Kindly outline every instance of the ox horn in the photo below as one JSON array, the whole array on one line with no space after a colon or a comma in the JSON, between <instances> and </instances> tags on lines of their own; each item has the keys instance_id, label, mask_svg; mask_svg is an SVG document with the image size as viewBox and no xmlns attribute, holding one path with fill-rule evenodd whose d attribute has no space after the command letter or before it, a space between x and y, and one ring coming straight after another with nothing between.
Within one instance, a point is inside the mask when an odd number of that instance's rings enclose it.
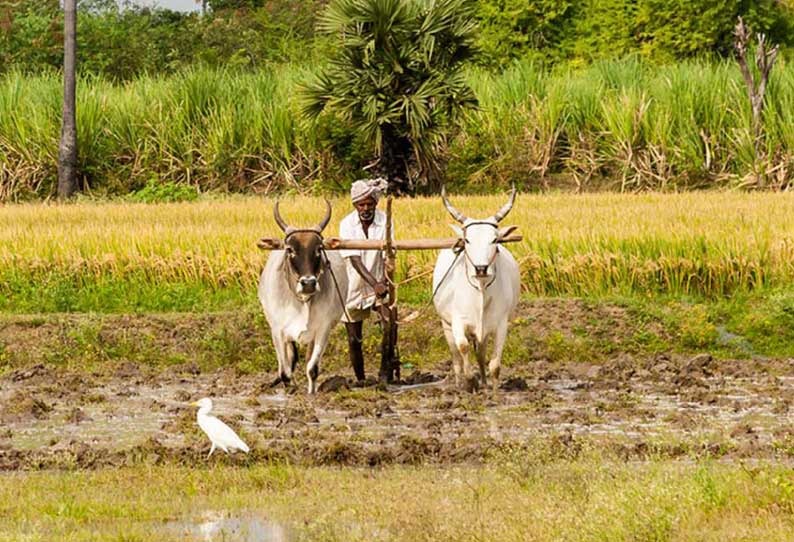
<instances>
[{"instance_id":1,"label":"ox horn","mask_svg":"<svg viewBox=\"0 0 794 542\"><path fill-rule=\"evenodd\" d=\"M322 232L328 224L331 218L332 208L330 203L328 199L324 198L326 205L326 212L324 217L322 221L317 224L314 228L318 233L322 233Z\"/></svg>"},{"instance_id":2,"label":"ox horn","mask_svg":"<svg viewBox=\"0 0 794 542\"><path fill-rule=\"evenodd\" d=\"M514 184L508 201L498 212L493 215L493 219L498 223L505 218L512 208L514 204L516 198L517 192Z\"/></svg>"},{"instance_id":3,"label":"ox horn","mask_svg":"<svg viewBox=\"0 0 794 542\"><path fill-rule=\"evenodd\" d=\"M274 206L274 218L277 224L282 230L285 234L292 228L282 219L279 209L279 201L277 200Z\"/></svg>"},{"instance_id":4,"label":"ox horn","mask_svg":"<svg viewBox=\"0 0 794 542\"><path fill-rule=\"evenodd\" d=\"M455 208L449 201L446 196L445 186L442 186L441 192L441 196L444 204L446 208L452 217L460 223L464 224L468 218Z\"/></svg>"}]
</instances>

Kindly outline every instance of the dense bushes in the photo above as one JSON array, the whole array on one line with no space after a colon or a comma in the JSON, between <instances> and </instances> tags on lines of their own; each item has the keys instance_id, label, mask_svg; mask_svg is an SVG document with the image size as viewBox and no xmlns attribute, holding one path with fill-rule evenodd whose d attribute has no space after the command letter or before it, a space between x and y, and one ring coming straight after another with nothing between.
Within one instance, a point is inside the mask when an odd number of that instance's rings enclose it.
<instances>
[{"instance_id":1,"label":"dense bushes","mask_svg":"<svg viewBox=\"0 0 794 542\"><path fill-rule=\"evenodd\" d=\"M194 64L256 68L270 62L283 62L294 58L305 61L312 48L314 19L320 0L278 0L249 8L223 9L206 17L163 10L129 6L119 11L116 0L87 0L79 3L78 30L78 52L79 68L82 73L101 74L115 80L127 80L143 74L170 73ZM62 19L58 0L18 0L4 3L0 0L0 73L12 69L34 72L59 68L62 61Z\"/></svg>"},{"instance_id":2,"label":"dense bushes","mask_svg":"<svg viewBox=\"0 0 794 542\"><path fill-rule=\"evenodd\" d=\"M480 24L479 53L468 74L482 107L468 114L459 135L439 139L446 178L475 191L495 183L515 182L530 188L571 185L583 190L609 182L625 190L741 184L755 166L766 172L771 187L788 187L794 174L794 72L784 56L769 88L764 163L755 165L747 99L733 61L711 57L730 55L732 27L738 14L785 46L793 39L790 3L768 0L476 0ZM327 114L310 123L300 119L295 96L298 82L315 70L314 53L331 45L314 36L315 18L325 0L213 0L206 16L140 8L118 9L114 0L86 0L80 4L78 117L81 177L86 188L102 193L128 193L165 179L206 190L267 191L275 188L336 186L357 175L373 153L359 133ZM62 86L55 68L61 63L61 23L58 0L0 0L0 200L47 196L53 193Z\"/></svg>"},{"instance_id":3,"label":"dense bushes","mask_svg":"<svg viewBox=\"0 0 794 542\"><path fill-rule=\"evenodd\" d=\"M754 30L768 33L774 42L789 45L794 43L794 17L788 3L772 0L477 0L477 16L481 27L478 62L489 67L502 67L519 58L555 64L565 60L580 64L634 52L655 63L710 54L725 56L730 53L732 29L738 16L742 14ZM210 0L211 12L205 16L129 6L120 11L115 0L85 0L81 2L78 32L80 69L84 72L100 73L115 79L128 79L143 73L171 72L195 63L217 66L260 67L271 61L307 61L314 48L325 46L314 39L314 24L325 0ZM11 67L28 71L61 65L61 19L58 0L0 0L0 72Z\"/></svg>"},{"instance_id":4,"label":"dense bushes","mask_svg":"<svg viewBox=\"0 0 794 542\"><path fill-rule=\"evenodd\" d=\"M481 107L465 116L461 132L444 151L446 179L471 191L492 190L494 185L515 182L526 188L575 186L584 191L605 185L624 190L664 189L740 185L754 169L749 107L738 70L733 62L688 61L660 68L636 59L599 61L584 69L561 68L550 72L519 62L498 76L479 68L467 74ZM308 76L307 70L289 65L250 73L193 69L166 77L144 77L121 86L100 78L83 79L78 96L80 171L93 193L128 193L162 178L204 190L261 191L290 188L339 187L361 172L372 151L343 121L324 115L312 125L300 118L295 84ZM54 74L31 77L14 72L0 80L0 200L51 195L59 130L60 78ZM794 68L784 63L773 77L765 120L768 133L765 165L771 187L787 187L794 176Z\"/></svg>"},{"instance_id":5,"label":"dense bushes","mask_svg":"<svg viewBox=\"0 0 794 542\"><path fill-rule=\"evenodd\" d=\"M756 31L767 33L775 43L792 44L792 10L783 3L772 0L545 0L479 0L482 61L490 65L502 65L516 57L555 62L569 60L579 63L635 52L650 60L659 63L707 54L728 55L731 50L732 31L738 16L742 15Z\"/></svg>"}]
</instances>

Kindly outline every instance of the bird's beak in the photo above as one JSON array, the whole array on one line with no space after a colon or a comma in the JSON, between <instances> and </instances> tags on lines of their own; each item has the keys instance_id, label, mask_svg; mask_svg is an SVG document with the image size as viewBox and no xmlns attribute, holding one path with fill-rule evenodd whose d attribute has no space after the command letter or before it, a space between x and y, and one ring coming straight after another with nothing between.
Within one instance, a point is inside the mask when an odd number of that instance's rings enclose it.
<instances>
[{"instance_id":1,"label":"bird's beak","mask_svg":"<svg viewBox=\"0 0 794 542\"><path fill-rule=\"evenodd\" d=\"M197 401L193 401L195 402L191 402L190 405L191 406L195 407L199 406Z\"/></svg>"}]
</instances>

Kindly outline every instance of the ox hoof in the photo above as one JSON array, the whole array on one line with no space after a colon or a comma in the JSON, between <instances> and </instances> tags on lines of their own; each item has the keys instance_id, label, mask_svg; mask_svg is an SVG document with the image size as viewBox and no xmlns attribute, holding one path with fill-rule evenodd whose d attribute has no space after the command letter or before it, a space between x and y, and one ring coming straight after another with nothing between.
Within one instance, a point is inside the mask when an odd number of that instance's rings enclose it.
<instances>
[{"instance_id":1,"label":"ox hoof","mask_svg":"<svg viewBox=\"0 0 794 542\"><path fill-rule=\"evenodd\" d=\"M473 376L469 377L464 377L462 384L462 389L467 392L473 393L479 390L480 386L479 380L477 376Z\"/></svg>"}]
</instances>

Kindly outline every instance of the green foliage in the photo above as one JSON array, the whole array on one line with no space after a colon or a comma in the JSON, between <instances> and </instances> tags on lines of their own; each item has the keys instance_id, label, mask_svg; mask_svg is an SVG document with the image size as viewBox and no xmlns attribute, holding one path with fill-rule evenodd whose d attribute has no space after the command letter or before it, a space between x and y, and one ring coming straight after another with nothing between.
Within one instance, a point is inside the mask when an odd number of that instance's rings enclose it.
<instances>
[{"instance_id":1,"label":"green foliage","mask_svg":"<svg viewBox=\"0 0 794 542\"><path fill-rule=\"evenodd\" d=\"M131 194L130 198L134 201L144 203L191 201L198 198L198 193L194 187L167 181L162 181L154 178L149 181L145 187Z\"/></svg>"},{"instance_id":2,"label":"green foliage","mask_svg":"<svg viewBox=\"0 0 794 542\"><path fill-rule=\"evenodd\" d=\"M585 0L584 4L579 12L571 39L573 43L573 58L579 62L625 55L636 50L635 31L638 0Z\"/></svg>"},{"instance_id":3,"label":"green foliage","mask_svg":"<svg viewBox=\"0 0 794 542\"><path fill-rule=\"evenodd\" d=\"M737 295L726 301L718 310L719 318L724 321L727 329L738 336L756 351L771 355L786 355L794 341L794 293L785 289L769 291L762 299L751 296Z\"/></svg>"},{"instance_id":4,"label":"green foliage","mask_svg":"<svg viewBox=\"0 0 794 542\"><path fill-rule=\"evenodd\" d=\"M385 174L410 191L409 163L415 156L426 176L435 173L436 148L441 142L447 126L456 120L464 109L475 104L476 100L465 78L464 62L472 56L475 31L471 0L441 0L434 2L419 0L333 0L320 19L319 28L323 33L338 38L337 47L331 54L327 66L305 85L303 113L313 119L325 112L335 113L351 123L381 159Z\"/></svg>"},{"instance_id":5,"label":"green foliage","mask_svg":"<svg viewBox=\"0 0 794 542\"><path fill-rule=\"evenodd\" d=\"M22 69L31 70L42 67L58 65L62 60L62 17L59 11L59 2L55 0L0 0L0 73L10 66L17 66Z\"/></svg>"},{"instance_id":6,"label":"green foliage","mask_svg":"<svg viewBox=\"0 0 794 542\"><path fill-rule=\"evenodd\" d=\"M220 6L205 18L193 13L181 13L131 4L121 7L113 0L83 0L78 5L78 69L85 74L102 74L116 81L129 80L144 74L168 73L196 64L213 66L248 67L261 66L274 61L305 60L312 47L313 26L320 0L280 0L235 8ZM48 0L7 0L0 3L0 73L10 69L37 72L60 68L62 61L62 17L58 1Z\"/></svg>"},{"instance_id":7,"label":"green foliage","mask_svg":"<svg viewBox=\"0 0 794 542\"><path fill-rule=\"evenodd\" d=\"M498 75L483 69L467 70L461 83L472 89L480 106L460 118L460 131L441 148L446 181L467 192L487 192L514 182L526 191L556 188L587 190L610 188L627 191L664 190L740 185L753 168L752 135L748 102L734 62L689 61L657 67L635 56L622 60L600 60L584 68L547 70L532 62L517 62ZM239 70L189 69L168 77L145 76L122 86L101 77L84 77L79 80L78 106L79 170L94 195L128 194L143 188L153 178L210 191L250 192L289 188L338 190L361 174L374 153L372 142L353 120L323 113L316 122L303 120L296 85L310 77L311 71L290 64L245 73ZM35 199L53 194L62 84L56 72L32 77L16 70L0 78L0 201ZM782 190L794 182L794 68L782 62L772 76L765 115L771 186ZM446 116L432 112L430 123L446 121ZM430 133L446 135L443 125L433 125Z\"/></svg>"},{"instance_id":8,"label":"green foliage","mask_svg":"<svg viewBox=\"0 0 794 542\"><path fill-rule=\"evenodd\" d=\"M568 60L578 64L637 53L656 63L704 55L730 56L732 52L732 31L738 16L742 15L755 31L766 33L775 44L792 45L791 25L794 18L791 7L784 3L771 0L588 0L581 2L562 0L539 0L527 2L512 0L479 0L478 16L482 29L481 48L483 52L482 60L489 65L500 65L517 58L548 61Z\"/></svg>"},{"instance_id":9,"label":"green foliage","mask_svg":"<svg viewBox=\"0 0 794 542\"><path fill-rule=\"evenodd\" d=\"M131 6L120 11L115 0L91 0L79 3L77 38L79 69L82 73L103 74L114 80L128 80L144 73L168 72L192 62L192 52L199 43L195 27L199 22L195 14L185 15L165 10L142 8Z\"/></svg>"},{"instance_id":10,"label":"green foliage","mask_svg":"<svg viewBox=\"0 0 794 542\"><path fill-rule=\"evenodd\" d=\"M732 53L733 31L738 16L744 16L756 32L769 33L775 43L786 42L790 39L781 26L783 18L780 3L769 0L752 1L722 0L643 0L638 3L636 20L637 34L641 51L649 57L663 62L712 52L726 57Z\"/></svg>"},{"instance_id":11,"label":"green foliage","mask_svg":"<svg viewBox=\"0 0 794 542\"><path fill-rule=\"evenodd\" d=\"M774 0L568 0L472 0L468 3L481 30L477 38L478 62L489 67L504 67L514 60L582 65L595 60L638 54L656 64L705 55L732 56L731 32L740 14L754 31L767 33L772 42L788 46L794 45L794 16L791 3ZM259 67L274 61L305 61L320 52L333 51L330 43L339 36L315 36L315 23L326 2L322 0L212 0L207 16L125 4L121 7L113 0L84 0L79 3L78 32L79 69L84 73L103 74L115 80L128 80L142 74L168 73L195 64L241 68ZM62 17L58 0L0 0L0 71L14 69L35 72L60 67L62 55Z\"/></svg>"},{"instance_id":12,"label":"green foliage","mask_svg":"<svg viewBox=\"0 0 794 542\"><path fill-rule=\"evenodd\" d=\"M682 311L682 307L677 307L680 335L683 346L693 349L708 349L715 346L718 333L715 326L710 320L709 314L706 306L697 304L686 308Z\"/></svg>"},{"instance_id":13,"label":"green foliage","mask_svg":"<svg viewBox=\"0 0 794 542\"><path fill-rule=\"evenodd\" d=\"M573 28L576 3L569 0L539 0L535 1L517 0L482 0L477 3L477 16L481 30L478 42L482 60L487 64L503 64L513 59L525 57L542 60L560 60L571 52L566 50L565 43Z\"/></svg>"},{"instance_id":14,"label":"green foliage","mask_svg":"<svg viewBox=\"0 0 794 542\"><path fill-rule=\"evenodd\" d=\"M208 311L234 309L254 303L252 290L234 286L217 288L199 281L177 281L153 280L142 273L137 276L115 277L88 277L67 273L29 274L12 270L0 271L0 312L30 314L39 313L88 312L123 313Z\"/></svg>"}]
</instances>

